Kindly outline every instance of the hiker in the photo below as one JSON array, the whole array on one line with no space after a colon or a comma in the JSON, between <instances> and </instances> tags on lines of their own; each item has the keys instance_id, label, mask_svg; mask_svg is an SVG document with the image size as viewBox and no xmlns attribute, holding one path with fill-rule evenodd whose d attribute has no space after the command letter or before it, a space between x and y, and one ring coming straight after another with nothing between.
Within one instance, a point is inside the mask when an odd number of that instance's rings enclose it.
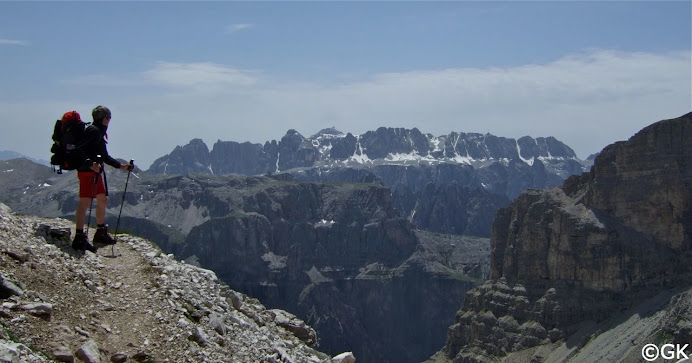
<instances>
[{"instance_id":1,"label":"hiker","mask_svg":"<svg viewBox=\"0 0 692 363\"><path fill-rule=\"evenodd\" d=\"M107 149L107 129L111 119L111 112L107 107L99 105L92 110L93 122L87 126L78 147L81 152L83 161L77 169L79 184L79 201L75 216L76 234L71 246L77 250L96 252L97 246L114 245L116 240L108 234L108 227L105 223L106 208L108 199L108 192L106 183L104 182L103 163L125 171L131 170L135 167L131 163L123 164L109 155ZM93 245L89 243L88 237L84 232L84 228L86 213L95 196L97 204L96 213L97 229L93 239Z\"/></svg>"}]
</instances>

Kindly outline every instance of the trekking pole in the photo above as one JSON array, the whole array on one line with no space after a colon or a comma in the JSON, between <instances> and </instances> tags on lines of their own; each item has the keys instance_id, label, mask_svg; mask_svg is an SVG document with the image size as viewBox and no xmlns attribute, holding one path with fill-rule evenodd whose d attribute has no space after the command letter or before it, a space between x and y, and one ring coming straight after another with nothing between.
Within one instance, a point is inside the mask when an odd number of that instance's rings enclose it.
<instances>
[{"instance_id":1,"label":"trekking pole","mask_svg":"<svg viewBox=\"0 0 692 363\"><path fill-rule=\"evenodd\" d=\"M121 203L121 205L118 217L114 234L114 239L117 243L117 234L121 215L126 193L130 175L133 171L131 170L134 166L133 162L134 162L132 158L129 163L132 167L128 168L128 173ZM114 245L112 245L112 254L114 257Z\"/></svg>"}]
</instances>

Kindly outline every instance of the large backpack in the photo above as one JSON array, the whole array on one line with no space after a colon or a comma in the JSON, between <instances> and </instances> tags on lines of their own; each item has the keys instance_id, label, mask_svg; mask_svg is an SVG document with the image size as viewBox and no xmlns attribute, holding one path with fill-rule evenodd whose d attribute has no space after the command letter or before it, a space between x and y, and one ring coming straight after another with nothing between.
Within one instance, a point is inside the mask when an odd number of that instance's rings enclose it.
<instances>
[{"instance_id":1,"label":"large backpack","mask_svg":"<svg viewBox=\"0 0 692 363\"><path fill-rule=\"evenodd\" d=\"M56 121L52 137L54 142L51 148L52 155L51 162L54 171L58 168L57 173L62 175L62 170L73 170L79 167L84 160L83 152L78 147L83 136L86 124L82 122L80 115L77 111L69 111L64 114L61 119Z\"/></svg>"}]
</instances>

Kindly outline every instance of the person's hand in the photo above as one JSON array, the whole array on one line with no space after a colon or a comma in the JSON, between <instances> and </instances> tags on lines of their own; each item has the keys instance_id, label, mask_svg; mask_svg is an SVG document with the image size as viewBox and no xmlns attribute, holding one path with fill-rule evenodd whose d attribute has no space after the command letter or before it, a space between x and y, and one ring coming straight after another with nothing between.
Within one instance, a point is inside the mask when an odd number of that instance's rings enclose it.
<instances>
[{"instance_id":1,"label":"person's hand","mask_svg":"<svg viewBox=\"0 0 692 363\"><path fill-rule=\"evenodd\" d=\"M120 169L124 171L132 171L134 168L134 166L135 165L127 163L129 164L121 164Z\"/></svg>"},{"instance_id":2,"label":"person's hand","mask_svg":"<svg viewBox=\"0 0 692 363\"><path fill-rule=\"evenodd\" d=\"M100 164L96 162L92 162L92 164L90 168L93 171L97 173L99 173L101 169L101 165Z\"/></svg>"}]
</instances>

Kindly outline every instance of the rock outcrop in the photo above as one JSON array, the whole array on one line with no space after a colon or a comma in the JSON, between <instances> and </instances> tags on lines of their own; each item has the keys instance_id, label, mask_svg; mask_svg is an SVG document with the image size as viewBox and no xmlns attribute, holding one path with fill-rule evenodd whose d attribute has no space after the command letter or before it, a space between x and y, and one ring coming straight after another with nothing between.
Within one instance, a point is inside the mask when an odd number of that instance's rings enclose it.
<instances>
[{"instance_id":1,"label":"rock outcrop","mask_svg":"<svg viewBox=\"0 0 692 363\"><path fill-rule=\"evenodd\" d=\"M14 215L0 203L0 323L0 356L4 362L73 362L78 359L84 362L261 362L332 362L331 357L312 348L317 340L314 330L293 315L281 310L267 309L255 299L232 290L218 280L214 272L176 261L172 255L165 254L148 241L136 237L120 235L112 259L111 248L100 249L96 254L76 252L69 246L71 221ZM354 356L345 353L337 361Z\"/></svg>"},{"instance_id":2,"label":"rock outcrop","mask_svg":"<svg viewBox=\"0 0 692 363\"><path fill-rule=\"evenodd\" d=\"M682 117L658 122L642 130L627 141L608 146L597 156L591 172L569 178L562 187L543 191L533 190L523 193L508 207L499 211L493 224L490 280L467 294L463 307L457 314L456 323L449 329L446 346L440 355L456 362L493 360L527 348L558 342L574 334L582 323L588 321L604 321L618 312L627 310L663 291L689 286L692 282L692 151L692 113ZM681 325L669 332L678 341L692 325L683 319Z\"/></svg>"}]
</instances>

